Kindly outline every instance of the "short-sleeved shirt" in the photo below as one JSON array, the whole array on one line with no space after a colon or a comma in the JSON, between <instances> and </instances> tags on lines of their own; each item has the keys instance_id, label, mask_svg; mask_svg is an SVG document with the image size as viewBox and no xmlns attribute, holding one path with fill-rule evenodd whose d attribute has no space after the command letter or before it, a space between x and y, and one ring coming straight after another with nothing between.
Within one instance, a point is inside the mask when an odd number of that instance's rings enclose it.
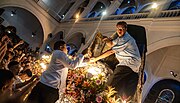
<instances>
[{"instance_id":1,"label":"short-sleeved shirt","mask_svg":"<svg viewBox=\"0 0 180 103\"><path fill-rule=\"evenodd\" d=\"M112 41L114 45L112 48L112 50L115 50L115 55L119 62L118 66L119 65L124 65L130 67L134 72L138 72L139 70L139 68L141 64L141 59L137 45L133 37L132 37L126 32L122 37L118 37Z\"/></svg>"},{"instance_id":2,"label":"short-sleeved shirt","mask_svg":"<svg viewBox=\"0 0 180 103\"><path fill-rule=\"evenodd\" d=\"M83 58L84 58L82 54L79 54L75 60L73 60L69 59L67 55L63 52L59 50L55 50L52 55L50 64L49 65L47 70L43 72L40 78L40 82L46 85L56 89L59 89L60 86L62 81L66 81L64 80L60 80L62 79L66 79L67 75L67 72L63 72L66 71L67 71L68 68L73 68L73 69L77 67L83 60ZM62 73L66 73L66 74L62 74Z\"/></svg>"}]
</instances>

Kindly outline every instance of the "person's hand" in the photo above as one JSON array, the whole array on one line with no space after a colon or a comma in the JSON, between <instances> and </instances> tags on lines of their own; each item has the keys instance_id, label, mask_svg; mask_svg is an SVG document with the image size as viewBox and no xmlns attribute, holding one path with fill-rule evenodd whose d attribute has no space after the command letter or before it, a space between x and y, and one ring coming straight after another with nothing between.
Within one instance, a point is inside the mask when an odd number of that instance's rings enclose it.
<instances>
[{"instance_id":1,"label":"person's hand","mask_svg":"<svg viewBox=\"0 0 180 103\"><path fill-rule=\"evenodd\" d=\"M9 51L13 52L13 48L9 48Z\"/></svg>"},{"instance_id":2,"label":"person's hand","mask_svg":"<svg viewBox=\"0 0 180 103\"><path fill-rule=\"evenodd\" d=\"M103 41L107 41L108 39L108 37L105 37L101 40Z\"/></svg>"},{"instance_id":3,"label":"person's hand","mask_svg":"<svg viewBox=\"0 0 180 103\"><path fill-rule=\"evenodd\" d=\"M87 53L83 55L85 56L83 57L88 58L89 56L89 54Z\"/></svg>"},{"instance_id":4,"label":"person's hand","mask_svg":"<svg viewBox=\"0 0 180 103\"><path fill-rule=\"evenodd\" d=\"M4 41L4 40L10 38L6 35L4 36L3 36L1 40Z\"/></svg>"},{"instance_id":5,"label":"person's hand","mask_svg":"<svg viewBox=\"0 0 180 103\"><path fill-rule=\"evenodd\" d=\"M22 39L19 43L19 44L23 44L24 42Z\"/></svg>"},{"instance_id":6,"label":"person's hand","mask_svg":"<svg viewBox=\"0 0 180 103\"><path fill-rule=\"evenodd\" d=\"M39 76L37 75L33 75L30 80L32 81L37 80L39 80Z\"/></svg>"},{"instance_id":7,"label":"person's hand","mask_svg":"<svg viewBox=\"0 0 180 103\"><path fill-rule=\"evenodd\" d=\"M106 37L104 37L102 41L106 42L110 42L111 41L110 38Z\"/></svg>"},{"instance_id":8,"label":"person's hand","mask_svg":"<svg viewBox=\"0 0 180 103\"><path fill-rule=\"evenodd\" d=\"M92 59L91 57L89 62L92 63L96 62L97 60L97 59L93 57Z\"/></svg>"}]
</instances>

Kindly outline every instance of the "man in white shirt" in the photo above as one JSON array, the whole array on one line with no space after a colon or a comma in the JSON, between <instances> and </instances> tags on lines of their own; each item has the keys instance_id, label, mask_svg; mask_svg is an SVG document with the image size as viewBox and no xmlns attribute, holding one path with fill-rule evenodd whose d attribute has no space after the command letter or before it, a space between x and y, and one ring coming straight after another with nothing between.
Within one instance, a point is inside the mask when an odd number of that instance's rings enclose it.
<instances>
[{"instance_id":1,"label":"man in white shirt","mask_svg":"<svg viewBox=\"0 0 180 103\"><path fill-rule=\"evenodd\" d=\"M127 100L125 99L129 98L133 97L134 93L135 93L138 81L138 74L139 68L141 64L141 59L138 48L135 41L133 37L130 36L127 31L127 23L123 21L122 22L118 22L116 26L117 29L116 32L117 37L113 36L111 36L116 38L104 38L104 41L105 39L107 45L111 47L112 48L101 55L97 57L93 58L91 58L90 62L94 62L100 59L105 58L115 53L115 55L119 63L116 67L113 73L113 74L109 80L108 83L110 86L114 87L117 92L118 96L119 94L123 100Z\"/></svg>"},{"instance_id":2,"label":"man in white shirt","mask_svg":"<svg viewBox=\"0 0 180 103\"><path fill-rule=\"evenodd\" d=\"M68 68L76 69L75 68L83 61L83 57L84 58L82 54L79 54L75 60L72 60L68 58L67 54L67 50L66 43L63 41L57 41L54 45L54 50L52 54L51 60L47 70L44 72L42 74L40 78L40 82L34 87L28 99L28 103L54 103L58 100L59 96L58 91L59 89L63 89L64 86L65 88L66 76L67 78Z\"/></svg>"}]
</instances>

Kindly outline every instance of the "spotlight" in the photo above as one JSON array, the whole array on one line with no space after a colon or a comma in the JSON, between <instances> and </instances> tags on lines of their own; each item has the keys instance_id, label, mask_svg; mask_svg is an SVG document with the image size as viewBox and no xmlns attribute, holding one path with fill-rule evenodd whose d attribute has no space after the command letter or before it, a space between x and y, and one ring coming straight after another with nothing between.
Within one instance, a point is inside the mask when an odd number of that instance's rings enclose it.
<instances>
[{"instance_id":1,"label":"spotlight","mask_svg":"<svg viewBox=\"0 0 180 103\"><path fill-rule=\"evenodd\" d=\"M80 18L79 17L79 14L76 14L76 19Z\"/></svg>"},{"instance_id":2,"label":"spotlight","mask_svg":"<svg viewBox=\"0 0 180 103\"><path fill-rule=\"evenodd\" d=\"M131 1L128 1L128 5L130 2Z\"/></svg>"},{"instance_id":3,"label":"spotlight","mask_svg":"<svg viewBox=\"0 0 180 103\"><path fill-rule=\"evenodd\" d=\"M158 4L157 6L157 3L153 3L152 7L153 9L157 8Z\"/></svg>"},{"instance_id":4,"label":"spotlight","mask_svg":"<svg viewBox=\"0 0 180 103\"><path fill-rule=\"evenodd\" d=\"M173 77L177 77L177 75L174 71L170 71L170 73Z\"/></svg>"},{"instance_id":5,"label":"spotlight","mask_svg":"<svg viewBox=\"0 0 180 103\"><path fill-rule=\"evenodd\" d=\"M103 16L107 14L106 10L105 12L104 10L102 13Z\"/></svg>"},{"instance_id":6,"label":"spotlight","mask_svg":"<svg viewBox=\"0 0 180 103\"><path fill-rule=\"evenodd\" d=\"M12 32L9 30L6 32L10 34Z\"/></svg>"},{"instance_id":7,"label":"spotlight","mask_svg":"<svg viewBox=\"0 0 180 103\"><path fill-rule=\"evenodd\" d=\"M34 37L36 35L33 31L31 36Z\"/></svg>"},{"instance_id":8,"label":"spotlight","mask_svg":"<svg viewBox=\"0 0 180 103\"><path fill-rule=\"evenodd\" d=\"M16 15L16 11L11 11L11 16L12 16Z\"/></svg>"}]
</instances>

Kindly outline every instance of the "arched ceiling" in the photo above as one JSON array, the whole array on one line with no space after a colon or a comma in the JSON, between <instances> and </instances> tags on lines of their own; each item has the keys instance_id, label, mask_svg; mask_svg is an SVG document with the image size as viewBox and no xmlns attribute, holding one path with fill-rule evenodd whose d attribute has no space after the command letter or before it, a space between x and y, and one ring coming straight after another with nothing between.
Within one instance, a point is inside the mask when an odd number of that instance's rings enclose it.
<instances>
[{"instance_id":1,"label":"arched ceiling","mask_svg":"<svg viewBox=\"0 0 180 103\"><path fill-rule=\"evenodd\" d=\"M26 10L22 8L16 7L3 7L4 11L1 16L4 20L2 24L5 26L9 26L10 25L16 27L17 32L16 35L18 35L18 36L29 44L31 44L30 47L37 48L35 47L40 47L42 45L44 36L42 27L38 19L33 14Z\"/></svg>"}]
</instances>

